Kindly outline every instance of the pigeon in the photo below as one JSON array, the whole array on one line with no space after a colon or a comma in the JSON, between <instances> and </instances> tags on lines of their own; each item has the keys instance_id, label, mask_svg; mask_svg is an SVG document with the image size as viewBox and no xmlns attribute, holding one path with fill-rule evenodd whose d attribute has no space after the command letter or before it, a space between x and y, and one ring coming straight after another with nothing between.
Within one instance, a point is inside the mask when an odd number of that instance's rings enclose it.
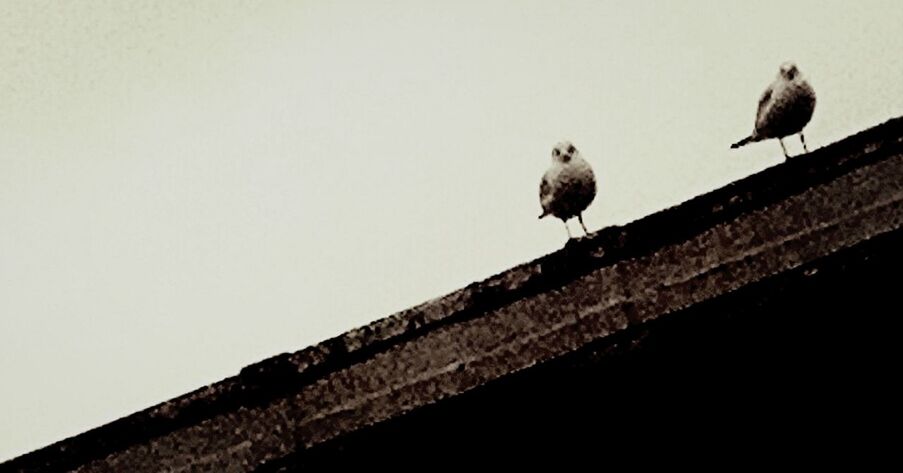
<instances>
[{"instance_id":1,"label":"pigeon","mask_svg":"<svg viewBox=\"0 0 903 473\"><path fill-rule=\"evenodd\" d=\"M552 151L552 164L542 177L539 195L542 208L541 219L549 215L562 219L568 233L568 239L573 238L566 222L576 216L585 234L589 235L582 218L582 213L595 198L597 187L595 176L590 165L570 141L564 141L557 144Z\"/></svg>"},{"instance_id":2,"label":"pigeon","mask_svg":"<svg viewBox=\"0 0 903 473\"><path fill-rule=\"evenodd\" d=\"M794 134L799 133L804 150L808 153L808 149L802 131L812 117L816 102L816 97L813 89L800 72L797 66L792 62L785 62L780 68L778 76L760 97L754 130L751 135L731 145L732 150L750 143L773 138L778 138L786 159L790 157L783 142L783 138Z\"/></svg>"}]
</instances>

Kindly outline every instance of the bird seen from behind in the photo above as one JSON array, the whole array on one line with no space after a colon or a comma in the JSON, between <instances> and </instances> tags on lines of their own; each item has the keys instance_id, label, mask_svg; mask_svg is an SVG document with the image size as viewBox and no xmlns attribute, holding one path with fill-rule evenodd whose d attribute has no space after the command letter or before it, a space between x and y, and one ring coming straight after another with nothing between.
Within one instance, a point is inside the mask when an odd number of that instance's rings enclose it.
<instances>
[{"instance_id":1,"label":"bird seen from behind","mask_svg":"<svg viewBox=\"0 0 903 473\"><path fill-rule=\"evenodd\" d=\"M793 62L786 62L780 66L777 77L762 94L759 103L754 129L751 135L731 145L732 149L741 147L747 144L773 138L778 138L786 159L790 157L783 142L783 138L799 133L804 150L808 153L808 149L802 131L812 117L816 102L816 97L813 89Z\"/></svg>"}]
</instances>

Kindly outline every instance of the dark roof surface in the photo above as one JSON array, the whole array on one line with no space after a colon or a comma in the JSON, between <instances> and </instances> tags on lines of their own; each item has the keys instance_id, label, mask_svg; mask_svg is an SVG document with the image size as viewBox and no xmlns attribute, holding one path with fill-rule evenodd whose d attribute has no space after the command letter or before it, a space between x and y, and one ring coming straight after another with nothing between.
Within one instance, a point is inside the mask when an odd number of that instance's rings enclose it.
<instances>
[{"instance_id":1,"label":"dark roof surface","mask_svg":"<svg viewBox=\"0 0 903 473\"><path fill-rule=\"evenodd\" d=\"M157 471L165 466L174 470L250 471L259 465L453 396L574 351L594 341L725 294L898 229L903 219L903 119L898 118L626 225L606 228L584 239L572 241L558 251L301 351L279 355L244 368L235 376L1 464L0 471Z\"/></svg>"}]
</instances>

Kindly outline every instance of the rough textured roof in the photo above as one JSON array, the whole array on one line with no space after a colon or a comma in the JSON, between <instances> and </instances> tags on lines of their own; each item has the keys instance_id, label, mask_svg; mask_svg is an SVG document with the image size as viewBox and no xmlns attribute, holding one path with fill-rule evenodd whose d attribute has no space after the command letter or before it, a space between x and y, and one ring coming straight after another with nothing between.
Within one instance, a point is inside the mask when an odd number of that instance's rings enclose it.
<instances>
[{"instance_id":1,"label":"rough textured roof","mask_svg":"<svg viewBox=\"0 0 903 473\"><path fill-rule=\"evenodd\" d=\"M233 377L12 460L0 466L1 471L247 471L371 426L538 366L635 327L722 296L900 229L903 215L903 119L896 119L621 227L609 227L556 252L298 352L282 354L247 367Z\"/></svg>"}]
</instances>

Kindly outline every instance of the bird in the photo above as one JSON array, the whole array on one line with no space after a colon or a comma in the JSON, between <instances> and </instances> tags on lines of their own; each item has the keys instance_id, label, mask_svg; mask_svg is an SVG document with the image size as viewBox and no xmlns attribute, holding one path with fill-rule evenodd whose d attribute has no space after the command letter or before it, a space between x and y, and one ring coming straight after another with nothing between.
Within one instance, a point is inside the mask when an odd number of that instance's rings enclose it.
<instances>
[{"instance_id":1,"label":"bird","mask_svg":"<svg viewBox=\"0 0 903 473\"><path fill-rule=\"evenodd\" d=\"M569 141L563 141L556 144L552 151L552 163L541 179L539 193L542 210L539 219L551 215L562 220L567 231L569 240L573 238L566 222L576 216L586 236L589 234L582 218L582 213L591 203L594 199L597 191L597 182L592 168L573 144Z\"/></svg>"},{"instance_id":2,"label":"bird","mask_svg":"<svg viewBox=\"0 0 903 473\"><path fill-rule=\"evenodd\" d=\"M782 139L798 132L804 149L807 154L808 150L802 130L812 118L816 102L816 96L813 89L794 62L788 61L780 66L778 75L763 93L759 101L758 109L753 132L747 137L731 145L731 149L738 148L752 142L758 142L766 139L777 138L781 145L785 158L790 158Z\"/></svg>"}]
</instances>

